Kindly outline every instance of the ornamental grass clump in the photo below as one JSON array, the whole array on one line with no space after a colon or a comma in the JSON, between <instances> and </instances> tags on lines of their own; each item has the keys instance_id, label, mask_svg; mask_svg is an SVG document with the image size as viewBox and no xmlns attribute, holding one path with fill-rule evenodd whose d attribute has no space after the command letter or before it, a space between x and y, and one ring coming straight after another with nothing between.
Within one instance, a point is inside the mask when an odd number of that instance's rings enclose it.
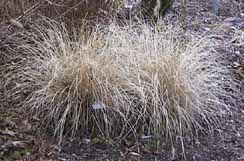
<instances>
[{"instance_id":1,"label":"ornamental grass clump","mask_svg":"<svg viewBox=\"0 0 244 161\"><path fill-rule=\"evenodd\" d=\"M226 99L235 104L234 98L238 95L238 89L234 86L239 83L232 78L231 71L224 63L221 54L216 52L215 47L218 45L207 36L201 37L193 34L188 37L181 37L180 29L175 29L171 26L161 26L149 27L144 24L137 26L129 26L122 28L115 27L110 27L112 33L109 37L109 43L113 52L120 56L124 61L123 67L125 72L124 73L128 79L127 83L132 94L129 98L134 98L133 117L138 119L131 124L136 124L134 131L144 131L139 135L144 135L158 137L159 139L163 136L172 138L186 134L195 134L199 131L206 132L213 129L218 123L221 116L225 113L230 112L228 106L225 102Z\"/></svg>"},{"instance_id":2,"label":"ornamental grass clump","mask_svg":"<svg viewBox=\"0 0 244 161\"><path fill-rule=\"evenodd\" d=\"M54 132L61 140L64 133L74 135L79 130L84 134L88 133L91 134L99 132L105 137L110 137L111 133L116 133L115 127L123 127L123 113L120 114L119 107L126 106L126 96L123 88L124 84L123 79L119 79L120 69L116 61L108 54L98 53L104 48L103 42L101 41L98 33L92 35L88 38L83 35L79 38L71 37L63 26L59 26L53 22L45 22L45 24L32 28L31 32L26 32L21 34L28 42L24 42L17 47L20 52L7 54L12 54L9 59L1 66L1 70L4 74L3 79L4 83L5 95L14 102L40 117L48 125L54 125L55 130Z\"/></svg>"},{"instance_id":3,"label":"ornamental grass clump","mask_svg":"<svg viewBox=\"0 0 244 161\"><path fill-rule=\"evenodd\" d=\"M49 22L44 25L38 24L29 32L22 34L23 43L20 43L16 49L18 52L8 57L10 63L3 63L0 68L3 78L5 95L25 109L40 117L43 123L54 128L54 133L62 141L64 133L71 136L77 135L93 137L97 136L116 141L149 137L161 140L166 138L174 142L174 138L178 136L190 135L194 136L195 132L212 129L218 122L220 117L228 111L228 105L223 101L227 99L234 103L233 97L237 90L231 84L235 84L227 67L222 64L218 54L214 49L215 44L208 38L197 38L180 36L180 30L169 26L159 25L153 27L142 23L122 26L115 24L95 27L88 37L77 34L69 35L64 27L54 22Z\"/></svg>"}]
</instances>

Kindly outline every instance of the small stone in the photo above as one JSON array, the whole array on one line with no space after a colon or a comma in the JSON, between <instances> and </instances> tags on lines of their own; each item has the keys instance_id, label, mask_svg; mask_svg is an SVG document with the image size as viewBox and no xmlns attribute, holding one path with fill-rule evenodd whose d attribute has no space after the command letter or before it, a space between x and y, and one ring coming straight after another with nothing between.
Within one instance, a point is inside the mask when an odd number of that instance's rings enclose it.
<instances>
[{"instance_id":1,"label":"small stone","mask_svg":"<svg viewBox=\"0 0 244 161\"><path fill-rule=\"evenodd\" d=\"M82 143L87 144L91 143L91 139L82 139Z\"/></svg>"},{"instance_id":2,"label":"small stone","mask_svg":"<svg viewBox=\"0 0 244 161\"><path fill-rule=\"evenodd\" d=\"M134 156L138 156L136 157L140 156L140 154L135 152L130 152L129 154Z\"/></svg>"}]
</instances>

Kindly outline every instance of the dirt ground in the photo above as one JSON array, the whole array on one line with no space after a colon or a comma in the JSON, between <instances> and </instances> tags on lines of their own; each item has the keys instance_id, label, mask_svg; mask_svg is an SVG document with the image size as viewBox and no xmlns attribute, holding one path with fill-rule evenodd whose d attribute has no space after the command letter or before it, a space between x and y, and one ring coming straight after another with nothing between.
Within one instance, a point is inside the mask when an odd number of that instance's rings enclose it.
<instances>
[{"instance_id":1,"label":"dirt ground","mask_svg":"<svg viewBox=\"0 0 244 161\"><path fill-rule=\"evenodd\" d=\"M17 160L30 161L68 161L91 160L103 161L122 160L133 160L176 161L184 160L182 145L179 145L173 148L167 146L157 151L143 143L139 143L136 145L119 145L93 140L76 138L72 140L68 139L59 146L57 141L39 126L40 121L36 116L32 116L11 106L4 98L0 90L0 160L7 161ZM217 36L212 37L223 44L218 47L219 53L226 55L226 63L233 71L233 76L241 80L240 87L244 95L244 44L240 44L235 32L236 28L244 34L244 6L243 2L239 1L239 6L232 4L237 1L224 1L218 16L214 15L209 1L189 1L187 10L188 14L186 22L188 30L201 33L213 32ZM213 130L212 134L207 136L199 136L198 140L189 138L185 140L184 148L185 160L190 161L244 161L244 97L240 96L237 107L232 107L232 115L222 121L220 126ZM177 0L172 12L167 15L165 20L173 21L176 17L177 11L180 8ZM219 25L225 26L220 29L212 29Z\"/></svg>"}]
</instances>

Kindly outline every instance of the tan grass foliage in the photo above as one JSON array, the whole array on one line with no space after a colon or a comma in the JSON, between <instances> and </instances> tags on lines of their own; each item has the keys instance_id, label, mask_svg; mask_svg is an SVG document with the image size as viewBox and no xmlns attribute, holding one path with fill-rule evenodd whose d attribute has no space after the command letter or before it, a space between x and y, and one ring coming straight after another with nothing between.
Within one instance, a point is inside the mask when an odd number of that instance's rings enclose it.
<instances>
[{"instance_id":1,"label":"tan grass foliage","mask_svg":"<svg viewBox=\"0 0 244 161\"><path fill-rule=\"evenodd\" d=\"M223 99L227 99L234 104L236 94L235 83L227 67L222 64L218 54L214 49L215 44L208 37L200 38L193 38L196 34L186 38L180 36L179 29L161 24L151 27L144 24L132 24L121 27L115 24L107 26L97 26L88 38L75 34L72 40L63 26L49 21L44 25L39 24L30 31L22 34L22 42L16 48L18 52L11 53L8 59L8 63L3 63L0 67L4 84L5 95L42 118L44 123L55 128L54 133L62 140L63 134L80 135L87 134L91 136L101 136L105 138L119 141L133 137L137 139L144 136L148 136L159 139L168 138L173 140L175 136L192 135L200 130L210 130L217 124L220 117L229 110Z\"/></svg>"}]
</instances>

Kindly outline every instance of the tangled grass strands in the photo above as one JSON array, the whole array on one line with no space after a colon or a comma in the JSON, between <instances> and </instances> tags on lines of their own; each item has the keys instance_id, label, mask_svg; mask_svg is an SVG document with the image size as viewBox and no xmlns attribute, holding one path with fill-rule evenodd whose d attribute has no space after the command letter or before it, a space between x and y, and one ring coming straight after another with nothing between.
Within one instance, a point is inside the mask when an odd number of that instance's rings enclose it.
<instances>
[{"instance_id":1,"label":"tangled grass strands","mask_svg":"<svg viewBox=\"0 0 244 161\"><path fill-rule=\"evenodd\" d=\"M187 41L181 37L179 29L169 26L150 26L144 23L121 26L114 24L96 27L88 37L71 36L64 26L49 20L45 23L37 25L22 35L24 42L17 45L18 52L10 54L7 61L0 66L5 92L8 97L40 117L46 125L55 127L53 133L62 141L64 136L88 135L90 137L100 136L106 139L120 142L132 138L137 140L145 136L150 136L161 141L168 140L174 145L179 135L182 139L185 135L195 136L200 131L210 132L219 122L222 116L230 111L229 105L223 100L227 99L234 104L238 91L235 86L238 81L234 80L229 69L222 62L221 56L214 48L216 44L208 37L197 39L189 38Z\"/></svg>"}]
</instances>

